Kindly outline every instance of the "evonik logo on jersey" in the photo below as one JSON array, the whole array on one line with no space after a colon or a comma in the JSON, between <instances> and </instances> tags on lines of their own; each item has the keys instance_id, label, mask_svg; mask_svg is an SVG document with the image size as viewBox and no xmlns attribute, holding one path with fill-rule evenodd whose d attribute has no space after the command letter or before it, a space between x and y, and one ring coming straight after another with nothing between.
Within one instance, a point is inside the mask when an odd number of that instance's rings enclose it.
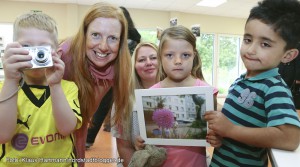
<instances>
[{"instance_id":1,"label":"evonik logo on jersey","mask_svg":"<svg viewBox=\"0 0 300 167\"><path fill-rule=\"evenodd\" d=\"M28 134L20 133L15 134L11 141L12 147L16 149L17 150L21 151L25 149L26 148L28 144L35 145L44 144L54 142L56 141L65 139L65 137L57 132L58 133L53 134L49 134L45 136L41 136L31 137L29 141L29 139L27 135Z\"/></svg>"}]
</instances>

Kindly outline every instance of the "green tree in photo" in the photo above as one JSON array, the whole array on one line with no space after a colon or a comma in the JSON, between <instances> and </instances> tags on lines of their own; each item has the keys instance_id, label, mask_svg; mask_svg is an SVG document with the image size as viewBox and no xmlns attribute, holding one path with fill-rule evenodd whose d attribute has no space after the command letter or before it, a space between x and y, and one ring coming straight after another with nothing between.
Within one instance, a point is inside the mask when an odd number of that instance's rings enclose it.
<instances>
[{"instance_id":1,"label":"green tree in photo","mask_svg":"<svg viewBox=\"0 0 300 167\"><path fill-rule=\"evenodd\" d=\"M156 108L159 109L160 109L164 108L165 104L164 104L166 100L166 98L161 97L163 96L159 96L157 97L156 98L157 104Z\"/></svg>"}]
</instances>

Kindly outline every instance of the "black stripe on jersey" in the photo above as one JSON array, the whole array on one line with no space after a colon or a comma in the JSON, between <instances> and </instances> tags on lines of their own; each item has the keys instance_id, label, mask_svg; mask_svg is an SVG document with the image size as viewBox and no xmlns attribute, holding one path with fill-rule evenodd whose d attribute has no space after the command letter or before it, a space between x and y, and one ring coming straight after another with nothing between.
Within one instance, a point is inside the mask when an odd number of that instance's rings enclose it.
<instances>
[{"instance_id":1,"label":"black stripe on jersey","mask_svg":"<svg viewBox=\"0 0 300 167\"><path fill-rule=\"evenodd\" d=\"M76 149L73 137L73 135L70 135L70 138L72 142L73 147L73 151L71 153L71 157L72 159L76 159L77 155L76 157ZM76 160L74 164L73 160L72 162L72 167L74 167L74 166L76 162L78 164Z\"/></svg>"},{"instance_id":2,"label":"black stripe on jersey","mask_svg":"<svg viewBox=\"0 0 300 167\"><path fill-rule=\"evenodd\" d=\"M75 158L71 152L71 156L74 161ZM73 167L74 167L74 163L73 160L71 164L72 166ZM76 162L76 161L75 160L75 162Z\"/></svg>"},{"instance_id":3,"label":"black stripe on jersey","mask_svg":"<svg viewBox=\"0 0 300 167\"><path fill-rule=\"evenodd\" d=\"M34 85L30 86L28 86L25 82L24 85L23 84L22 89L31 102L36 106L40 108L44 103L50 96L50 90L49 86ZM31 87L32 87L40 89L45 89L45 90L44 94L39 98L41 99L37 99L37 98L33 93L30 88Z\"/></svg>"},{"instance_id":4,"label":"black stripe on jersey","mask_svg":"<svg viewBox=\"0 0 300 167\"><path fill-rule=\"evenodd\" d=\"M75 100L73 100L73 104L74 103L76 107L80 108L78 104L77 104Z\"/></svg>"},{"instance_id":5,"label":"black stripe on jersey","mask_svg":"<svg viewBox=\"0 0 300 167\"><path fill-rule=\"evenodd\" d=\"M2 144L2 155L0 157L0 162L2 159L5 155L5 144Z\"/></svg>"},{"instance_id":6,"label":"black stripe on jersey","mask_svg":"<svg viewBox=\"0 0 300 167\"><path fill-rule=\"evenodd\" d=\"M82 114L77 111L76 109L72 109L75 114L81 117L82 117ZM77 104L75 100L73 100L74 105L79 109L80 108L78 104Z\"/></svg>"},{"instance_id":7,"label":"black stripe on jersey","mask_svg":"<svg viewBox=\"0 0 300 167\"><path fill-rule=\"evenodd\" d=\"M82 117L82 114L79 114L77 110L73 109L72 109L75 114L81 117Z\"/></svg>"}]
</instances>

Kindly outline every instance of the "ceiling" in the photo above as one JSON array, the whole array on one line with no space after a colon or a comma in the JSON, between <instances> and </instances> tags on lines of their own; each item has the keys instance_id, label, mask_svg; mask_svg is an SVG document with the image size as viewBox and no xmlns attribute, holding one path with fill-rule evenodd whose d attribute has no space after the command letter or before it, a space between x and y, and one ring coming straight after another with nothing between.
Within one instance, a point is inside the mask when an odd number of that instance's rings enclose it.
<instances>
[{"instance_id":1,"label":"ceiling","mask_svg":"<svg viewBox=\"0 0 300 167\"><path fill-rule=\"evenodd\" d=\"M230 17L243 18L247 18L248 15L251 8L256 5L259 0L227 0L227 3L223 4L215 8L195 6L201 0L103 0L119 6L123 6L127 8L146 9L156 10L169 11L176 11L180 12L200 14L211 15ZM6 0L9 1L36 2L45 3L69 3L85 5L91 5L102 0Z\"/></svg>"}]
</instances>

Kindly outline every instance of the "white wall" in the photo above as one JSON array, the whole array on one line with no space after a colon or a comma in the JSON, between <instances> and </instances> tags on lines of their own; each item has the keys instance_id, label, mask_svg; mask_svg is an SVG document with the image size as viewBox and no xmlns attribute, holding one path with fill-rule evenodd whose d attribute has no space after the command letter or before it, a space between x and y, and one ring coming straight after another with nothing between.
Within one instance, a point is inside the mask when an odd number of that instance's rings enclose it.
<instances>
[{"instance_id":1,"label":"white wall","mask_svg":"<svg viewBox=\"0 0 300 167\"><path fill-rule=\"evenodd\" d=\"M195 24L201 24L201 32L210 33L235 34L240 35L243 33L245 19L224 17L204 15L186 13L176 12L150 10L134 9L128 9L130 13L137 28L150 28L154 29L158 26L166 29L169 25L169 19L174 17L178 17L178 24L185 25L183 26L189 27ZM58 24L58 28L59 38L63 39L72 35L77 31L82 20L82 19L90 6L71 4L63 4L35 3L25 2L27 3L10 1L1 0L0 5L0 23L13 23L15 18L19 15L32 10L40 10L54 18Z\"/></svg>"}]
</instances>

